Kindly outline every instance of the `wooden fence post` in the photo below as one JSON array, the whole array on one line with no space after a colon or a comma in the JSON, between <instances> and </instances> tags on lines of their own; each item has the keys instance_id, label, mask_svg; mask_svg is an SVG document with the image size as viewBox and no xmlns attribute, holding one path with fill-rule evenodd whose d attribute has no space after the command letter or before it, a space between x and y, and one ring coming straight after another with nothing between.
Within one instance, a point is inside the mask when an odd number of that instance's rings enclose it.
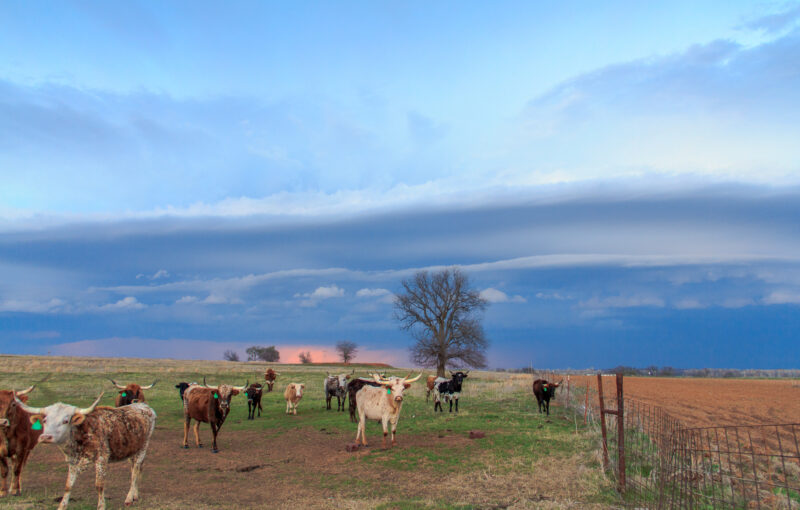
<instances>
[{"instance_id":1,"label":"wooden fence post","mask_svg":"<svg viewBox=\"0 0 800 510\"><path fill-rule=\"evenodd\" d=\"M618 452L618 489L620 493L624 493L626 488L625 446L624 435L624 407L623 384L623 374L619 372L616 376L617 398Z\"/></svg>"},{"instance_id":2,"label":"wooden fence post","mask_svg":"<svg viewBox=\"0 0 800 510\"><path fill-rule=\"evenodd\" d=\"M599 372L597 375L598 387L598 393L600 412L600 419L602 436L603 460L604 470L609 470L609 461L607 441L607 436L603 390L602 376Z\"/></svg>"}]
</instances>

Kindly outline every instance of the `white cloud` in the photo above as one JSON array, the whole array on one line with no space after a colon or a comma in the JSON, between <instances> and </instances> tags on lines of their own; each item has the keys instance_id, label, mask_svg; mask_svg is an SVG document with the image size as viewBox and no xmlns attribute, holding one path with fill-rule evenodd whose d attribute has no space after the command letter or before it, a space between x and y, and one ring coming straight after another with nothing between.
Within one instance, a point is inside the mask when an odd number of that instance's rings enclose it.
<instances>
[{"instance_id":1,"label":"white cloud","mask_svg":"<svg viewBox=\"0 0 800 510\"><path fill-rule=\"evenodd\" d=\"M682 310L699 309L706 308L706 306L697 299L690 298L686 298L675 302L674 304L674 308Z\"/></svg>"},{"instance_id":2,"label":"white cloud","mask_svg":"<svg viewBox=\"0 0 800 510\"><path fill-rule=\"evenodd\" d=\"M160 269L150 278L154 280L161 278L166 278L170 276L170 275L168 271L164 269Z\"/></svg>"},{"instance_id":3,"label":"white cloud","mask_svg":"<svg viewBox=\"0 0 800 510\"><path fill-rule=\"evenodd\" d=\"M297 293L293 296L296 298L305 298L300 303L301 306L308 307L316 306L319 301L327 299L344 297L345 293L344 289L340 288L335 284L328 286L321 286L310 293Z\"/></svg>"},{"instance_id":4,"label":"white cloud","mask_svg":"<svg viewBox=\"0 0 800 510\"><path fill-rule=\"evenodd\" d=\"M782 291L772 291L769 295L762 299L762 303L770 305L777 304L800 304L800 292L780 290Z\"/></svg>"},{"instance_id":5,"label":"white cloud","mask_svg":"<svg viewBox=\"0 0 800 510\"><path fill-rule=\"evenodd\" d=\"M182 297L175 301L176 304L185 304L194 303L198 301L198 298L195 296L188 295Z\"/></svg>"},{"instance_id":6,"label":"white cloud","mask_svg":"<svg viewBox=\"0 0 800 510\"><path fill-rule=\"evenodd\" d=\"M139 302L136 298L132 296L128 296L114 303L103 305L96 307L97 310L102 311L132 310L146 308L145 304Z\"/></svg>"},{"instance_id":7,"label":"white cloud","mask_svg":"<svg viewBox=\"0 0 800 510\"><path fill-rule=\"evenodd\" d=\"M381 297L391 293L389 290L382 288L362 288L356 292L356 297Z\"/></svg>"},{"instance_id":8,"label":"white cloud","mask_svg":"<svg viewBox=\"0 0 800 510\"><path fill-rule=\"evenodd\" d=\"M503 303L507 302L522 303L526 302L526 299L521 296L517 295L510 297L505 293L501 291L490 287L485 289L480 292L481 297L485 299L491 303Z\"/></svg>"},{"instance_id":9,"label":"white cloud","mask_svg":"<svg viewBox=\"0 0 800 510\"><path fill-rule=\"evenodd\" d=\"M0 301L0 312L12 312L35 313L50 313L64 311L66 303L60 299L54 298L44 302L27 300L11 299Z\"/></svg>"}]
</instances>

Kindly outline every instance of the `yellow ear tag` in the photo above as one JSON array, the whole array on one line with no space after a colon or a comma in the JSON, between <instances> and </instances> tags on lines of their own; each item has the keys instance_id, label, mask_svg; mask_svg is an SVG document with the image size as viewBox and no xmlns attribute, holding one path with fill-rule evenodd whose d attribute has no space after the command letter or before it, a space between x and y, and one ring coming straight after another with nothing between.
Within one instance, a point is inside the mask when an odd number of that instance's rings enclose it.
<instances>
[{"instance_id":1,"label":"yellow ear tag","mask_svg":"<svg viewBox=\"0 0 800 510\"><path fill-rule=\"evenodd\" d=\"M37 431L42 430L43 427L42 426L41 422L37 419L32 425L32 430Z\"/></svg>"}]
</instances>

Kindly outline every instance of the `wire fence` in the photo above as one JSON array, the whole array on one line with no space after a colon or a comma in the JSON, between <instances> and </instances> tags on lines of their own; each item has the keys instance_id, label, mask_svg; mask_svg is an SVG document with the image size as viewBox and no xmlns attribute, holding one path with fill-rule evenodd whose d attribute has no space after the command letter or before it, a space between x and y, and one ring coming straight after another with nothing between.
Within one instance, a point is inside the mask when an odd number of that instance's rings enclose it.
<instances>
[{"instance_id":1,"label":"wire fence","mask_svg":"<svg viewBox=\"0 0 800 510\"><path fill-rule=\"evenodd\" d=\"M659 407L624 396L623 378L598 377L597 389L589 385L588 378L571 379L569 375L539 372L533 377L556 381L561 380L559 400L585 419L586 424L598 429L605 470L616 480L623 506L631 508L680 509L800 509L800 423L691 427ZM603 398L603 379L608 387L611 378L616 384L616 391L609 392L610 397Z\"/></svg>"}]
</instances>

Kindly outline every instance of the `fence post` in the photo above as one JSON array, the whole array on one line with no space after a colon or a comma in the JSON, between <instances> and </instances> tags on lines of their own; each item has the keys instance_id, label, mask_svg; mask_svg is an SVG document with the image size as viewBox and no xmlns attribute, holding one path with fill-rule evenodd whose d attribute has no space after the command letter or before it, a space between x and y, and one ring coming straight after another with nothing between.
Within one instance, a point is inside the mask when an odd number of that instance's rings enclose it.
<instances>
[{"instance_id":1,"label":"fence post","mask_svg":"<svg viewBox=\"0 0 800 510\"><path fill-rule=\"evenodd\" d=\"M603 460L604 470L609 470L609 459L607 441L607 436L603 390L602 376L599 372L597 375L598 387L598 393L600 412L600 419L602 436Z\"/></svg>"},{"instance_id":2,"label":"fence post","mask_svg":"<svg viewBox=\"0 0 800 510\"><path fill-rule=\"evenodd\" d=\"M625 448L624 435L624 407L623 384L623 374L619 372L616 376L617 400L618 449L618 489L620 493L624 493L626 488Z\"/></svg>"}]
</instances>

